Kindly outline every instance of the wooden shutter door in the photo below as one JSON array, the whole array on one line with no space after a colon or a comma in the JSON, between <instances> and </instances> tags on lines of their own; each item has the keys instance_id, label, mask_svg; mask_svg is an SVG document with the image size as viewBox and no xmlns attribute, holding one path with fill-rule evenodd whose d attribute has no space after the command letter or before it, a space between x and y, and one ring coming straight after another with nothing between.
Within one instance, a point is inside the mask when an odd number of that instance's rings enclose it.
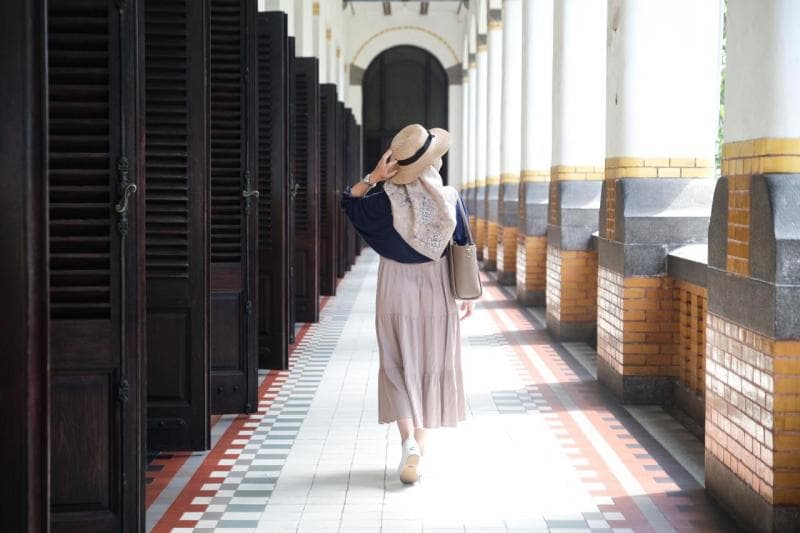
<instances>
[{"instance_id":1,"label":"wooden shutter door","mask_svg":"<svg viewBox=\"0 0 800 533\"><path fill-rule=\"evenodd\" d=\"M209 144L208 153L211 194L210 216L211 290L211 403L213 413L253 412L257 409L256 314L254 307L255 289L257 217L253 173L255 169L255 90L254 61L256 0L209 0L208 58L209 70Z\"/></svg>"},{"instance_id":2,"label":"wooden shutter door","mask_svg":"<svg viewBox=\"0 0 800 533\"><path fill-rule=\"evenodd\" d=\"M344 168L345 160L344 153L346 144L344 123L345 119L344 104L336 100L336 141L335 145L336 155L336 173L337 193L340 194L347 187L344 175ZM337 266L337 278L343 278L347 267L347 228L351 225L343 210L341 208L337 210L340 222L338 230L337 243L337 248L339 251Z\"/></svg>"},{"instance_id":3,"label":"wooden shutter door","mask_svg":"<svg viewBox=\"0 0 800 533\"><path fill-rule=\"evenodd\" d=\"M261 194L259 201L259 227L258 250L259 257L258 298L259 368L288 369L288 348L289 330L288 317L289 283L288 213L290 202L288 144L288 36L287 15L280 12L267 12L257 15L258 45L258 181Z\"/></svg>"},{"instance_id":4,"label":"wooden shutter door","mask_svg":"<svg viewBox=\"0 0 800 533\"><path fill-rule=\"evenodd\" d=\"M295 178L297 193L295 199L295 281L296 315L297 320L303 322L317 322L319 318L319 213L320 209L319 196L319 105L318 62L316 58L296 58L295 63L295 128L294 132L295 146Z\"/></svg>"},{"instance_id":5,"label":"wooden shutter door","mask_svg":"<svg viewBox=\"0 0 800 533\"><path fill-rule=\"evenodd\" d=\"M289 183L290 192L288 213L287 211L289 232L288 239L288 250L287 257L289 261L289 297L286 303L288 311L288 326L289 344L295 344L296 309L295 298L296 276L293 252L295 248L296 232L295 202L298 184L295 178L295 140L294 136L295 124L295 105L296 101L295 66L296 61L295 54L295 40L291 35L288 39L287 57L288 71L288 118L287 127L288 149L287 156L290 164Z\"/></svg>"},{"instance_id":6,"label":"wooden shutter door","mask_svg":"<svg viewBox=\"0 0 800 533\"><path fill-rule=\"evenodd\" d=\"M333 296L336 292L337 266L339 250L337 243L340 207L340 199L337 193L336 168L336 124L335 120L336 112L336 86L332 84L321 84L320 89L320 245L320 294Z\"/></svg>"},{"instance_id":7,"label":"wooden shutter door","mask_svg":"<svg viewBox=\"0 0 800 533\"><path fill-rule=\"evenodd\" d=\"M50 420L51 448L51 531L134 532L143 529L143 422L144 380L142 375L143 271L138 253L143 247L144 186L137 142L141 135L137 118L141 116L138 26L141 22L141 2L114 3L107 0L50 0L48 7L49 157L49 244L50 262L49 295L51 334Z\"/></svg>"},{"instance_id":8,"label":"wooden shutter door","mask_svg":"<svg viewBox=\"0 0 800 533\"><path fill-rule=\"evenodd\" d=\"M147 392L148 450L205 450L210 442L208 332L209 291L206 214L207 210L207 182L205 150L206 91L204 42L205 6L203 2L184 0L145 0L145 174L146 184L147 370Z\"/></svg>"},{"instance_id":9,"label":"wooden shutter door","mask_svg":"<svg viewBox=\"0 0 800 533\"><path fill-rule=\"evenodd\" d=\"M353 141L353 116L350 108L345 108L343 124L344 130L344 138L343 155L344 159L343 170L343 188L352 183L353 179L352 173L353 171L353 153L352 149ZM346 224L345 241L346 257L345 270L349 271L354 263L355 255L355 230L352 224Z\"/></svg>"},{"instance_id":10,"label":"wooden shutter door","mask_svg":"<svg viewBox=\"0 0 800 533\"><path fill-rule=\"evenodd\" d=\"M49 467L48 396L49 348L48 344L47 185L47 149L46 4L44 0L4 0L0 5L0 17L7 22L0 36L0 71L5 74L0 81L0 139L0 255L3 259L3 272L0 278L0 293L3 297L0 313L0 333L3 370L0 374L0 417L4 425L0 448L6 481L0 485L3 531L36 533L49 530Z\"/></svg>"}]
</instances>

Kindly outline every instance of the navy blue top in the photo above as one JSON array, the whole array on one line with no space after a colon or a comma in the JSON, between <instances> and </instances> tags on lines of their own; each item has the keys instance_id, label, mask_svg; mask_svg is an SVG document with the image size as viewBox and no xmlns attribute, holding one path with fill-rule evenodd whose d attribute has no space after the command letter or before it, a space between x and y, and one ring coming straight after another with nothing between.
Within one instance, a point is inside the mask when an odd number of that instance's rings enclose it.
<instances>
[{"instance_id":1,"label":"navy blue top","mask_svg":"<svg viewBox=\"0 0 800 533\"><path fill-rule=\"evenodd\" d=\"M352 224L367 243L381 256L403 263L422 263L431 261L430 257L420 254L404 241L394 228L390 201L383 188L382 181L361 197L351 196L349 187L342 193L341 204ZM460 245L467 244L468 236L465 223L458 208L456 208L456 227L453 234L454 241ZM442 257L448 251L446 247Z\"/></svg>"}]
</instances>

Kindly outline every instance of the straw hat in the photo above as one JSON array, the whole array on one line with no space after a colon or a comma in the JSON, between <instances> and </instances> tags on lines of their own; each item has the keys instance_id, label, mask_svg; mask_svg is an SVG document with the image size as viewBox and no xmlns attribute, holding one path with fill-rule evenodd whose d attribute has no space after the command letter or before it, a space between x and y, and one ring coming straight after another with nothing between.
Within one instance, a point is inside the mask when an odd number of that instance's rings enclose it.
<instances>
[{"instance_id":1,"label":"straw hat","mask_svg":"<svg viewBox=\"0 0 800 533\"><path fill-rule=\"evenodd\" d=\"M398 163L397 172L390 182L400 185L411 183L419 177L427 167L431 165L448 151L450 143L450 135L446 130L439 128L428 130L419 124L412 124L405 127L396 134L391 143L392 156Z\"/></svg>"}]
</instances>

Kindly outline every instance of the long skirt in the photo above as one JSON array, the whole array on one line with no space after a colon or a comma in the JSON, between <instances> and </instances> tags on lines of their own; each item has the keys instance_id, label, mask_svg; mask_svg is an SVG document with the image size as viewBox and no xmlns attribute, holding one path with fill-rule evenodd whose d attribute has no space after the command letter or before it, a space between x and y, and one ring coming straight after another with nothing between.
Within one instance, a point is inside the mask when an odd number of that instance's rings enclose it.
<instances>
[{"instance_id":1,"label":"long skirt","mask_svg":"<svg viewBox=\"0 0 800 533\"><path fill-rule=\"evenodd\" d=\"M401 418L412 418L415 428L453 427L466 419L463 381L461 361L459 311L449 283L449 271L446 259L417 264L407 264L380 257L376 298L376 329L380 358L378 389L379 423L389 423Z\"/></svg>"}]
</instances>

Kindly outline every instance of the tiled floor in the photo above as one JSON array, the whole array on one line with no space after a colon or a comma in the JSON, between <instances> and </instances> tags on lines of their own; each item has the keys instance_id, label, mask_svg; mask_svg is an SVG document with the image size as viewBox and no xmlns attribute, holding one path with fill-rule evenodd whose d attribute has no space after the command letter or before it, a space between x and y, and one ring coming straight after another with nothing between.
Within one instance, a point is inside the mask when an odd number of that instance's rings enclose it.
<instances>
[{"instance_id":1,"label":"tiled floor","mask_svg":"<svg viewBox=\"0 0 800 533\"><path fill-rule=\"evenodd\" d=\"M401 454L397 426L377 424L377 347L374 331L374 298L378 257L366 250L322 311L320 323L304 327L291 357L290 371L265 373L259 414L220 420L215 449L185 460L173 478L164 480L147 513L152 531L311 531L405 532L438 531L735 531L735 526L706 499L702 487L702 445L659 409L625 410L598 386L593 376L594 352L584 344L554 344L542 327L539 311L518 309L510 292L486 278L485 294L474 316L462 323L464 370L469 419L456 429L442 429L431 432L421 483L402 486L395 471ZM158 460L167 471L170 459Z\"/></svg>"}]
</instances>

